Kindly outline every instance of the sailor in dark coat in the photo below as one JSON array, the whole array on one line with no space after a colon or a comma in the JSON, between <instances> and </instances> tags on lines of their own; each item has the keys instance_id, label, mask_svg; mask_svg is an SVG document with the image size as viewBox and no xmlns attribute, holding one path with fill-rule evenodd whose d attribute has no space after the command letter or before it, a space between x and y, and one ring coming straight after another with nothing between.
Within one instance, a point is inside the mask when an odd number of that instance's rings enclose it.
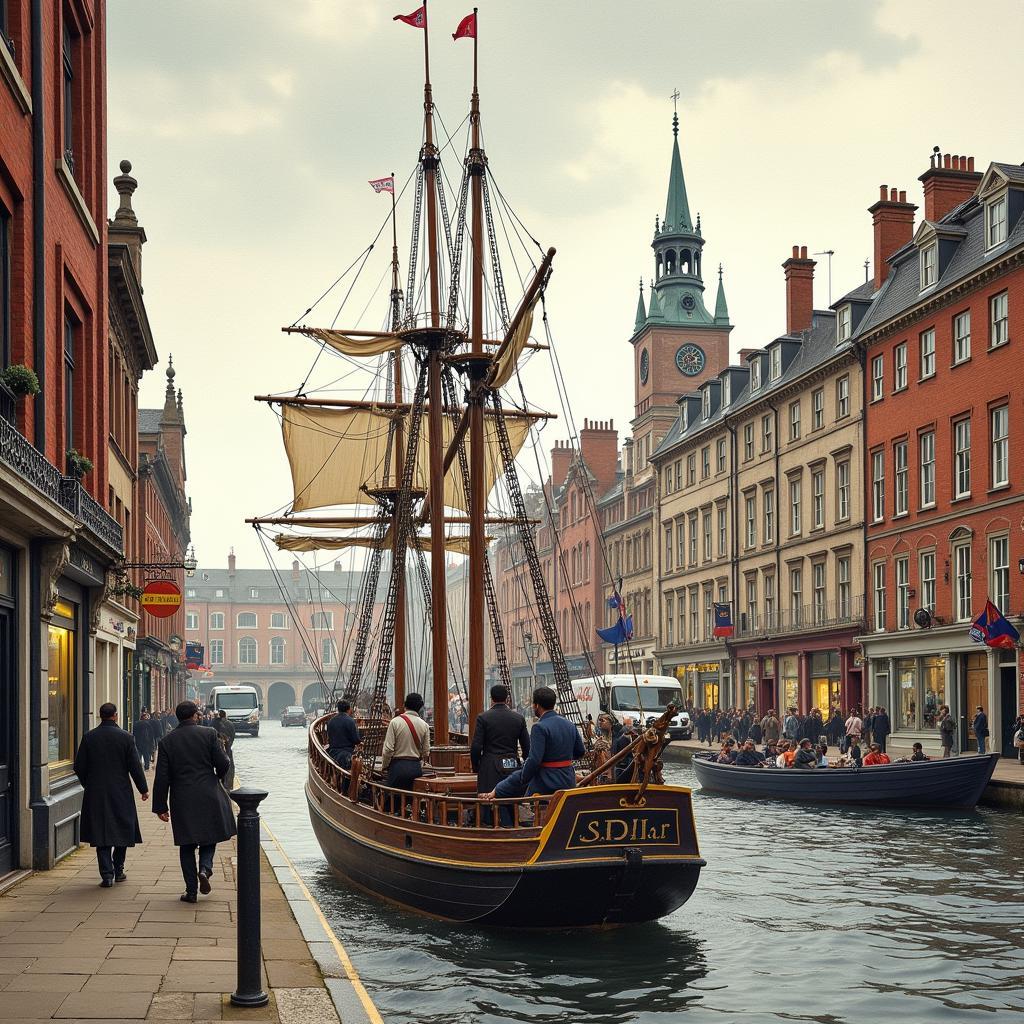
<instances>
[{"instance_id":1,"label":"sailor in dark coat","mask_svg":"<svg viewBox=\"0 0 1024 1024\"><path fill-rule=\"evenodd\" d=\"M186 888L181 901L193 903L197 901L197 888L206 895L210 890L216 844L235 835L236 829L229 798L219 781L230 771L231 763L215 730L199 725L199 710L193 701L184 701L175 708L179 726L160 741L154 789L153 810L164 821L171 820L174 842L179 848L180 861Z\"/></svg>"},{"instance_id":2,"label":"sailor in dark coat","mask_svg":"<svg viewBox=\"0 0 1024 1024\"><path fill-rule=\"evenodd\" d=\"M148 786L134 738L118 726L116 706L107 702L99 708L101 724L84 736L75 757L74 770L84 788L80 825L80 839L96 848L101 885L106 888L126 879L124 869L126 848L142 842L135 802L129 781L133 782L144 800L148 800Z\"/></svg>"},{"instance_id":3,"label":"sailor in dark coat","mask_svg":"<svg viewBox=\"0 0 1024 1024\"><path fill-rule=\"evenodd\" d=\"M513 710L507 705L508 691L504 685L498 684L490 689L492 705L490 709L480 714L476 721L470 751L473 770L477 773L477 793L490 792L502 780L520 767L520 750L523 760L530 754L530 740L524 716Z\"/></svg>"},{"instance_id":4,"label":"sailor in dark coat","mask_svg":"<svg viewBox=\"0 0 1024 1024\"><path fill-rule=\"evenodd\" d=\"M354 750L362 741L362 737L351 714L351 703L343 699L337 703L337 714L327 722L328 754L340 767L347 769L351 767Z\"/></svg>"}]
</instances>

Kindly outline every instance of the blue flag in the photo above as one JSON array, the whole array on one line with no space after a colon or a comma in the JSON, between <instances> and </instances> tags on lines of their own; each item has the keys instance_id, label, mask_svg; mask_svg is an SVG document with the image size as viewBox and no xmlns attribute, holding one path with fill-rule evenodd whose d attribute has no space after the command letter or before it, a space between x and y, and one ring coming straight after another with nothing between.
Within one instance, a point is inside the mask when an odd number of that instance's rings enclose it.
<instances>
[{"instance_id":1,"label":"blue flag","mask_svg":"<svg viewBox=\"0 0 1024 1024\"><path fill-rule=\"evenodd\" d=\"M598 628L596 631L599 637L607 643L618 645L625 642L632 637L633 631L633 624L631 616L625 616L617 621L614 625L604 628Z\"/></svg>"}]
</instances>

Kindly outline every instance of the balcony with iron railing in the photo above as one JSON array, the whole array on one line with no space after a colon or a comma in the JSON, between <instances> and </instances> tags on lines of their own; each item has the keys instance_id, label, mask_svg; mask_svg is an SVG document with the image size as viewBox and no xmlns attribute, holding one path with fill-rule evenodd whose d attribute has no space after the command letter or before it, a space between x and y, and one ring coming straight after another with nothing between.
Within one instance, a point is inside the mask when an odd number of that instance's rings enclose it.
<instances>
[{"instance_id":1,"label":"balcony with iron railing","mask_svg":"<svg viewBox=\"0 0 1024 1024\"><path fill-rule=\"evenodd\" d=\"M776 611L772 615L741 613L736 624L736 636L750 638L774 636L793 633L809 633L834 628L862 626L865 620L865 599L862 594L844 601L824 601Z\"/></svg>"}]
</instances>

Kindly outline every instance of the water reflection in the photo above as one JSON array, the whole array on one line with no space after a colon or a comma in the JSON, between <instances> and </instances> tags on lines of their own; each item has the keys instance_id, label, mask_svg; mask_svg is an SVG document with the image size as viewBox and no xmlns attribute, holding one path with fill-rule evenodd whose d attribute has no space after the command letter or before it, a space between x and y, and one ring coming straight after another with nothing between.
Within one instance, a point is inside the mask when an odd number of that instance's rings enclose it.
<instances>
[{"instance_id":1,"label":"water reflection","mask_svg":"<svg viewBox=\"0 0 1024 1024\"><path fill-rule=\"evenodd\" d=\"M241 747L245 780L271 789L265 813L325 909L388 1024L495 1024L502 1021L668 1024L676 1020L757 1023L782 1020L851 1024L865 1020L969 1024L1024 1009L1024 848L1019 815L984 808L973 814L804 807L769 801L745 802L699 792L694 800L703 853L709 863L690 902L660 924L609 931L539 935L458 928L389 908L330 876L312 834L301 793L305 769L304 736L268 729L258 742ZM693 784L689 767L671 764L666 772L675 783Z\"/></svg>"}]
</instances>

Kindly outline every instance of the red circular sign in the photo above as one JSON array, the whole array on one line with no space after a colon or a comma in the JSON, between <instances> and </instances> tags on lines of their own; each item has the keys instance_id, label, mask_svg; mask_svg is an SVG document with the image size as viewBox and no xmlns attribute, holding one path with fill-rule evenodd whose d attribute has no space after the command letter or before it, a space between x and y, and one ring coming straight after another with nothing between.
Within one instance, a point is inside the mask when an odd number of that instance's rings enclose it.
<instances>
[{"instance_id":1,"label":"red circular sign","mask_svg":"<svg viewBox=\"0 0 1024 1024\"><path fill-rule=\"evenodd\" d=\"M160 618L172 616L182 605L182 597L180 589L176 583L170 580L157 580L147 583L140 600L140 604L147 613Z\"/></svg>"}]
</instances>

